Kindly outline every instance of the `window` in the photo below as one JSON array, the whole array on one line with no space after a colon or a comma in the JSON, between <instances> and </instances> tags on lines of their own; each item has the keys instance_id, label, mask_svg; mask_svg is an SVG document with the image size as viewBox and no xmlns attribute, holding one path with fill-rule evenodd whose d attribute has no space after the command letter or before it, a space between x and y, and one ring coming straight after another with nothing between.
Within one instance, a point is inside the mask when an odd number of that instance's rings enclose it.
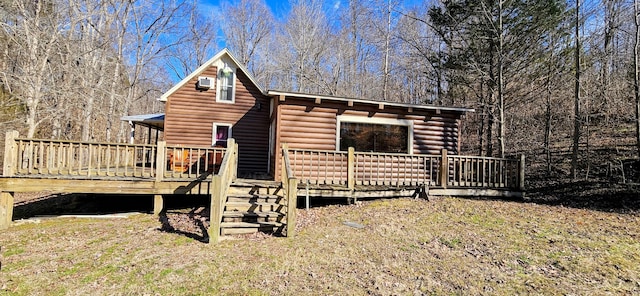
<instances>
[{"instance_id":1,"label":"window","mask_svg":"<svg viewBox=\"0 0 640 296\"><path fill-rule=\"evenodd\" d=\"M218 124L214 123L213 125L212 146L221 147L222 147L226 148L228 139L231 138L231 125L225 124Z\"/></svg>"},{"instance_id":2,"label":"window","mask_svg":"<svg viewBox=\"0 0 640 296\"><path fill-rule=\"evenodd\" d=\"M233 103L235 94L235 73L233 69L227 66L224 66L219 70L217 78L217 96L216 101L220 102Z\"/></svg>"},{"instance_id":3,"label":"window","mask_svg":"<svg viewBox=\"0 0 640 296\"><path fill-rule=\"evenodd\" d=\"M343 151L347 151L349 147L354 147L355 151L369 152L392 153L398 153L411 154L413 149L411 145L413 141L412 137L413 127L411 121L403 120L368 118L363 118L351 116L338 116L338 150Z\"/></svg>"}]
</instances>

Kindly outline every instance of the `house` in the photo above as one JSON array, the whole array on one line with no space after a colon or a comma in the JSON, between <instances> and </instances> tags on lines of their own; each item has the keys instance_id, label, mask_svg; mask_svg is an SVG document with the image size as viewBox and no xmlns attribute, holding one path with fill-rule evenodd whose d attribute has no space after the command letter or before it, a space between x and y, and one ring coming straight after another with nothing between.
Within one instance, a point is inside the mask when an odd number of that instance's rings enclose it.
<instances>
[{"instance_id":1,"label":"house","mask_svg":"<svg viewBox=\"0 0 640 296\"><path fill-rule=\"evenodd\" d=\"M265 231L293 235L295 231L295 212L302 185L308 205L308 197L340 197L383 196L400 194L434 196L458 195L465 196L521 196L524 189L524 160L460 155L460 126L463 115L472 109L398 103L263 89L236 58L225 48L161 96L165 106L165 114L134 115L121 118L134 126L145 126L150 130L145 144L105 143L23 138L14 130L5 134L5 150L2 175L0 179L0 230L11 225L14 192L46 191L51 192L153 195L154 214L161 215L164 196L195 194L211 196L209 237L215 242L220 235ZM273 180L246 180L258 176ZM156 130L154 144L151 130Z\"/></svg>"},{"instance_id":2,"label":"house","mask_svg":"<svg viewBox=\"0 0 640 296\"><path fill-rule=\"evenodd\" d=\"M160 100L165 103L164 128L164 139L168 145L213 146L225 147L228 138L234 138L239 148L238 175L261 173L273 176L279 171L279 148L284 142L293 149L344 151L351 145L357 151L365 151L412 154L438 154L443 148L452 154L460 154L459 130L462 116L472 109L387 102L263 89L246 68L225 48L162 95Z\"/></svg>"}]
</instances>

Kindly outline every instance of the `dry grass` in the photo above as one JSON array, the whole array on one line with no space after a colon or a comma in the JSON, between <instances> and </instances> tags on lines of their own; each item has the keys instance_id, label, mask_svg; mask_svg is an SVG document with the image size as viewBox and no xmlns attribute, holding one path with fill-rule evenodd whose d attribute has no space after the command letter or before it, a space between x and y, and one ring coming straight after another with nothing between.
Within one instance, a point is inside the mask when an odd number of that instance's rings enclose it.
<instances>
[{"instance_id":1,"label":"dry grass","mask_svg":"<svg viewBox=\"0 0 640 296\"><path fill-rule=\"evenodd\" d=\"M161 231L161 223L150 215L142 214L119 220L53 219L37 224L23 224L2 232L0 239L1 253L0 294L18 295L153 294L169 295L186 294L287 295L312 294L354 295L491 294L640 294L640 222L636 213L624 214L548 205L502 201L459 199L446 199L434 202L406 199L374 201L355 206L328 206L299 212L301 225L297 237L291 239L266 236L254 236L212 244L203 243L187 234L200 231L198 227L176 232ZM345 221L363 224L362 229L345 226Z\"/></svg>"}]
</instances>

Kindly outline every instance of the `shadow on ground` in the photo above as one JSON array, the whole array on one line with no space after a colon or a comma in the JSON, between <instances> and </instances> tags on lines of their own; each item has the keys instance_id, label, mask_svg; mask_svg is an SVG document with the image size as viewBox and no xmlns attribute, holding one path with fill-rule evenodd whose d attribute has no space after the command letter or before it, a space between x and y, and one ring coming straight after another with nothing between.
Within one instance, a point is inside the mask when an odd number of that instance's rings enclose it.
<instances>
[{"instance_id":1,"label":"shadow on ground","mask_svg":"<svg viewBox=\"0 0 640 296\"><path fill-rule=\"evenodd\" d=\"M153 195L73 194L55 194L53 195L43 196L19 202L14 205L14 220L63 215L100 215L137 212L151 214L153 210ZM201 242L208 242L209 238L207 233L209 213L208 205L210 201L208 196L190 195L179 196L179 195L165 197L164 201L165 209L159 217L160 231L182 235Z\"/></svg>"},{"instance_id":2,"label":"shadow on ground","mask_svg":"<svg viewBox=\"0 0 640 296\"><path fill-rule=\"evenodd\" d=\"M209 243L208 229L210 224L209 221L209 208L200 207L196 207L187 212L181 211L164 211L159 215L158 220L160 221L161 225L160 231L184 236L203 243Z\"/></svg>"},{"instance_id":3,"label":"shadow on ground","mask_svg":"<svg viewBox=\"0 0 640 296\"><path fill-rule=\"evenodd\" d=\"M141 196L119 195L76 194L54 194L16 203L14 209L14 219L26 219L34 217L43 216L72 215L97 215L121 213L134 212L150 212L153 208L153 197L148 195Z\"/></svg>"},{"instance_id":4,"label":"shadow on ground","mask_svg":"<svg viewBox=\"0 0 640 296\"><path fill-rule=\"evenodd\" d=\"M585 181L555 180L553 181L544 181L534 182L528 186L527 195L528 200L534 203L577 208L609 212L623 213L627 214L640 212L640 184L633 184L613 183L601 181Z\"/></svg>"}]
</instances>

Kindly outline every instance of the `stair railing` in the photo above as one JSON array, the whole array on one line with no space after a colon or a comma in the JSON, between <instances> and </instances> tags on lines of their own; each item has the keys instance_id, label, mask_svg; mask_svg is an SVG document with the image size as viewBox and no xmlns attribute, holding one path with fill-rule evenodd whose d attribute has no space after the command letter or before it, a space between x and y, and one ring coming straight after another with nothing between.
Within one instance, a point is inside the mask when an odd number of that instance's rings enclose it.
<instances>
[{"instance_id":1,"label":"stair railing","mask_svg":"<svg viewBox=\"0 0 640 296\"><path fill-rule=\"evenodd\" d=\"M285 143L282 148L282 162L281 177L284 196L287 201L286 230L285 236L289 237L293 237L295 233L297 198L298 181L295 177L290 162L289 158L288 145Z\"/></svg>"},{"instance_id":2,"label":"stair railing","mask_svg":"<svg viewBox=\"0 0 640 296\"><path fill-rule=\"evenodd\" d=\"M209 237L209 241L213 243L218 242L220 237L220 231L225 204L228 191L232 183L237 178L238 150L238 146L232 138L228 140L227 150L224 156L218 173L212 176L212 193L210 209L210 226L208 231Z\"/></svg>"}]
</instances>

